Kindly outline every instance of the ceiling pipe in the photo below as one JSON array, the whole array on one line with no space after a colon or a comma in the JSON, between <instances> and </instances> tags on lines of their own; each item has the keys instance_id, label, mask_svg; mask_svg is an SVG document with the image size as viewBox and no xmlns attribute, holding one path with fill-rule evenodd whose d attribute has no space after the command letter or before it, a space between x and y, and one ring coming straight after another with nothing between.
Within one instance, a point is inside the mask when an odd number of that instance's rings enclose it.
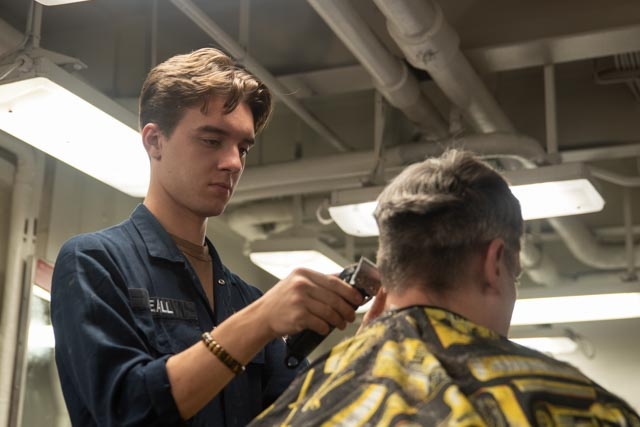
<instances>
[{"instance_id":1,"label":"ceiling pipe","mask_svg":"<svg viewBox=\"0 0 640 427\"><path fill-rule=\"evenodd\" d=\"M581 162L616 159L624 159L636 157L640 157L640 143L636 141L630 142L626 142L620 143L611 141L600 147L581 149L565 150L560 153L560 163L573 162Z\"/></svg>"},{"instance_id":2,"label":"ceiling pipe","mask_svg":"<svg viewBox=\"0 0 640 427\"><path fill-rule=\"evenodd\" d=\"M640 187L640 177L638 176L631 177L619 174L615 172L593 166L589 166L589 173L593 176L603 180L626 188L635 188Z\"/></svg>"},{"instance_id":3,"label":"ceiling pipe","mask_svg":"<svg viewBox=\"0 0 640 427\"><path fill-rule=\"evenodd\" d=\"M596 268L611 270L633 266L633 268L640 263L640 252L635 250L632 239L632 230L627 230L627 237L625 245L608 245L600 244L592 233L580 222L567 218L551 218L549 222L566 243L576 258L586 265ZM608 182L621 186L625 189L640 187L640 177L628 177L598 167L589 167L590 172L593 176Z\"/></svg>"},{"instance_id":4,"label":"ceiling pipe","mask_svg":"<svg viewBox=\"0 0 640 427\"><path fill-rule=\"evenodd\" d=\"M499 132L514 132L513 126L459 48L460 39L455 31L446 21L439 5L433 0L374 0L379 9L387 19L387 25L389 32L404 53L410 63L418 68L425 69L454 105L460 109L466 119L475 130L482 133Z\"/></svg>"},{"instance_id":5,"label":"ceiling pipe","mask_svg":"<svg viewBox=\"0 0 640 427\"><path fill-rule=\"evenodd\" d=\"M376 88L388 101L393 106L403 111L408 118L427 132L430 139L437 140L449 137L448 127L440 113L424 94L421 90L417 78L411 74L407 65L401 60L388 51L384 45L380 42L364 20L359 16L349 2L342 0L307 0L310 4L371 75Z\"/></svg>"},{"instance_id":6,"label":"ceiling pipe","mask_svg":"<svg viewBox=\"0 0 640 427\"><path fill-rule=\"evenodd\" d=\"M369 177L377 161L373 151L360 151L350 153L312 158L304 158L290 162L276 163L263 166L248 166L245 171L230 203L238 203L247 201L306 193L318 193L339 189L359 187ZM483 155L506 156L515 158L525 165L533 166L544 161L545 152L535 139L523 135L499 134L477 134L438 143L412 143L388 148L382 153L385 175L389 178L396 174L405 166L442 153L448 147L464 148Z\"/></svg>"},{"instance_id":7,"label":"ceiling pipe","mask_svg":"<svg viewBox=\"0 0 640 427\"><path fill-rule=\"evenodd\" d=\"M521 265L526 273L534 282L550 287L554 287L562 284L566 284L572 281L572 279L561 276L558 271L555 263L546 252L541 251L531 240L525 238L523 244L520 255L520 259Z\"/></svg>"},{"instance_id":8,"label":"ceiling pipe","mask_svg":"<svg viewBox=\"0 0 640 427\"><path fill-rule=\"evenodd\" d=\"M26 367L22 360L25 356L27 328L20 322L21 310L28 309L28 304L23 304L23 287L29 285L24 283L28 259L35 255L35 226L41 193L44 167L44 153L30 147L10 135L0 131L0 148L15 155L15 166L10 218L6 269L3 288L2 308L0 322L0 335L2 351L0 353L0 426L8 425L10 415L15 419L17 407L11 404L15 401L17 392L15 382L22 373L17 367Z\"/></svg>"},{"instance_id":9,"label":"ceiling pipe","mask_svg":"<svg viewBox=\"0 0 640 427\"><path fill-rule=\"evenodd\" d=\"M292 95L290 90L285 87L265 68L259 62L249 55L243 47L231 37L190 0L171 0L172 3L232 56L265 83L276 97L285 104L310 127L341 152L349 151L350 149L337 135L309 111Z\"/></svg>"},{"instance_id":10,"label":"ceiling pipe","mask_svg":"<svg viewBox=\"0 0 640 427\"><path fill-rule=\"evenodd\" d=\"M579 261L589 266L605 270L612 270L626 268L628 264L627 253L625 245L615 244L607 245L599 243L587 227L582 223L570 217L549 218L548 220L557 233L561 236L570 250ZM635 251L634 262L636 266L640 263L640 251Z\"/></svg>"}]
</instances>

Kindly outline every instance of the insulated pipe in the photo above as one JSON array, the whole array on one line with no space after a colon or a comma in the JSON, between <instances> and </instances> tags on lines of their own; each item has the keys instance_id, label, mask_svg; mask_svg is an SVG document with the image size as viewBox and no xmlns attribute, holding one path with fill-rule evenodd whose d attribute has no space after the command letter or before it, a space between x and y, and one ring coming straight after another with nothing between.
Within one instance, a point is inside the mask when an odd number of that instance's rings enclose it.
<instances>
[{"instance_id":1,"label":"insulated pipe","mask_svg":"<svg viewBox=\"0 0 640 427\"><path fill-rule=\"evenodd\" d=\"M631 157L640 157L640 143L635 142L616 143L612 142L600 147L583 149L568 150L560 153L560 163L581 162L585 162L597 160L628 158Z\"/></svg>"},{"instance_id":2,"label":"insulated pipe","mask_svg":"<svg viewBox=\"0 0 640 427\"><path fill-rule=\"evenodd\" d=\"M7 260L0 326L1 345L2 351L0 355L0 426L7 426L11 410L11 402L16 361L19 340L26 341L26 336L19 337L19 320L26 262L27 258L35 254L35 233L33 229L38 210L38 203L42 182L37 182L42 176L44 157L42 153L27 146L22 142L3 132L0 132L0 147L16 155L16 163L12 196Z\"/></svg>"},{"instance_id":3,"label":"insulated pipe","mask_svg":"<svg viewBox=\"0 0 640 427\"><path fill-rule=\"evenodd\" d=\"M558 272L554 262L547 253L537 248L535 244L528 239L524 239L520 257L521 264L525 272L534 282L550 287L554 287L563 284L567 284L571 279L561 276Z\"/></svg>"},{"instance_id":4,"label":"insulated pipe","mask_svg":"<svg viewBox=\"0 0 640 427\"><path fill-rule=\"evenodd\" d=\"M190 0L171 0L171 2L200 28L220 45L231 55L266 84L273 93L310 127L341 152L349 151L348 146L343 142L324 124L310 112L294 97L290 95L290 91L285 87L265 68L257 61L249 55L243 47L231 37Z\"/></svg>"},{"instance_id":5,"label":"insulated pipe","mask_svg":"<svg viewBox=\"0 0 640 427\"><path fill-rule=\"evenodd\" d=\"M611 183L627 188L640 187L640 177L631 177L625 176L605 169L597 168L599 167L590 166L589 171L591 175L598 178Z\"/></svg>"},{"instance_id":6,"label":"insulated pipe","mask_svg":"<svg viewBox=\"0 0 640 427\"><path fill-rule=\"evenodd\" d=\"M460 109L467 120L475 130L482 133L515 131L513 126L459 48L459 37L455 31L446 21L439 5L431 0L374 0L381 12L385 15L389 32L402 50L411 64L418 68L425 69L450 100Z\"/></svg>"},{"instance_id":7,"label":"insulated pipe","mask_svg":"<svg viewBox=\"0 0 640 427\"><path fill-rule=\"evenodd\" d=\"M628 264L624 245L603 245L597 242L595 238L582 222L577 221L570 217L560 217L547 219L555 230L562 238L567 246L578 260L589 266L601 269L609 270L626 268ZM640 262L640 252L636 252L634 258L635 266Z\"/></svg>"},{"instance_id":8,"label":"insulated pipe","mask_svg":"<svg viewBox=\"0 0 640 427\"><path fill-rule=\"evenodd\" d=\"M247 167L231 201L232 203L304 193L323 192L340 189L357 187L368 178L376 163L376 159L373 151L365 151L313 158L305 158L291 162L276 163L263 166L251 166ZM524 165L533 165L544 160L545 152L536 140L522 135L512 134L478 134L438 143L423 143L407 144L388 148L382 155L387 175L393 175L402 167L442 153L448 147L465 148L480 154L509 156L520 160Z\"/></svg>"},{"instance_id":9,"label":"insulated pipe","mask_svg":"<svg viewBox=\"0 0 640 427\"><path fill-rule=\"evenodd\" d=\"M374 34L366 23L356 12L349 2L342 0L307 0L311 5L371 75L375 86L393 106L403 111L408 118L427 131L432 139L443 139L448 137L449 133L446 123L438 111L422 92L418 80L410 73L406 64L387 50Z\"/></svg>"},{"instance_id":10,"label":"insulated pipe","mask_svg":"<svg viewBox=\"0 0 640 427\"><path fill-rule=\"evenodd\" d=\"M617 245L603 245L598 242L590 231L580 222L568 217L560 217L547 220L563 239L576 258L586 265L602 269L612 269L627 268L631 265L637 265L640 261L640 252L628 247ZM589 167L590 172L593 176L611 183L619 185L627 189L640 186L640 177L627 177L601 168Z\"/></svg>"}]
</instances>

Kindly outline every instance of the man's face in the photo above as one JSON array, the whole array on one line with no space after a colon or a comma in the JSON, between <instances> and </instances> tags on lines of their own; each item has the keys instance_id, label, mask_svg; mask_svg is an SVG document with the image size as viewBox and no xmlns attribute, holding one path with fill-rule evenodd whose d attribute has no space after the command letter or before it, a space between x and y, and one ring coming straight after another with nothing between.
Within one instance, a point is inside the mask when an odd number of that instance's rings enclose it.
<instances>
[{"instance_id":1,"label":"man's face","mask_svg":"<svg viewBox=\"0 0 640 427\"><path fill-rule=\"evenodd\" d=\"M247 151L253 146L255 137L253 116L249 107L244 103L240 103L235 110L227 114L223 114L223 100L213 97L208 104L206 113L202 112L199 104L185 109L184 114L171 135L161 135L161 157L156 164L156 173L154 179L168 200L174 203L174 207L187 211L203 218L220 215L224 210L244 169Z\"/></svg>"}]
</instances>

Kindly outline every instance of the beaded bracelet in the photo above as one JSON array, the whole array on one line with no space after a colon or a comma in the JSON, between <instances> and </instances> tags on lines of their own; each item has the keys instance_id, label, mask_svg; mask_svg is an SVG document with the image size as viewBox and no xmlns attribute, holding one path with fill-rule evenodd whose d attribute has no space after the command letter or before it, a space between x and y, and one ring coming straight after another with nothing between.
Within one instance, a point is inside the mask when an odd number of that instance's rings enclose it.
<instances>
[{"instance_id":1,"label":"beaded bracelet","mask_svg":"<svg viewBox=\"0 0 640 427\"><path fill-rule=\"evenodd\" d=\"M225 365L235 374L237 374L245 371L245 367L234 358L226 352L226 350L217 342L213 339L209 332L204 332L202 335L202 340L212 354L213 354Z\"/></svg>"}]
</instances>

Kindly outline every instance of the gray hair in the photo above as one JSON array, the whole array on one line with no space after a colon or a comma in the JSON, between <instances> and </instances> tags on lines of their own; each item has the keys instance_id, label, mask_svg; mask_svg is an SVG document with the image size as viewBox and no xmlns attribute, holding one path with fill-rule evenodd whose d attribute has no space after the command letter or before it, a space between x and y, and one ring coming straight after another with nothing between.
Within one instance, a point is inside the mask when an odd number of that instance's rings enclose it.
<instances>
[{"instance_id":1,"label":"gray hair","mask_svg":"<svg viewBox=\"0 0 640 427\"><path fill-rule=\"evenodd\" d=\"M469 152L452 149L437 157L409 166L388 185L379 197L375 215L380 231L377 263L387 288L401 290L407 280L428 278L429 288L437 292L444 292L464 269L466 263L472 253L483 249L493 239L502 237L513 264L520 249L520 241L523 231L523 223L519 202L511 192L506 181L498 172Z\"/></svg>"}]
</instances>

